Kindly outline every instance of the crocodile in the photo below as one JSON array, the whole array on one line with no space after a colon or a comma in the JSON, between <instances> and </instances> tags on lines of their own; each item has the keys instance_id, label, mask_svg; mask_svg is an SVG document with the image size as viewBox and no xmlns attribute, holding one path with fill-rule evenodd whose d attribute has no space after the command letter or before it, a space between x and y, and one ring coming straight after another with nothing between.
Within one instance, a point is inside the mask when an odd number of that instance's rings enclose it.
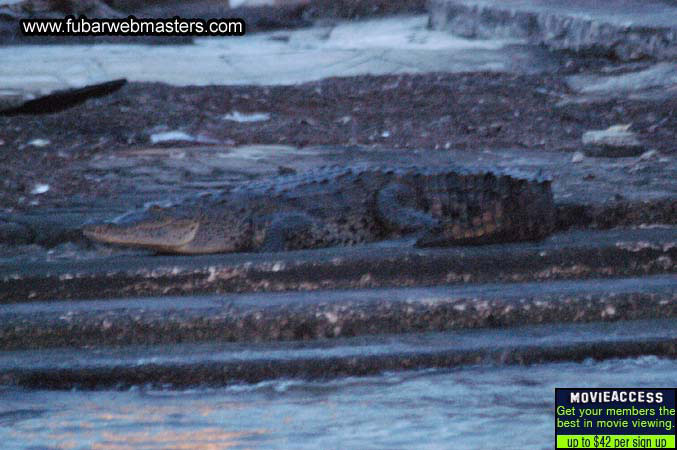
<instances>
[{"instance_id":1,"label":"crocodile","mask_svg":"<svg viewBox=\"0 0 677 450\"><path fill-rule=\"evenodd\" d=\"M83 234L92 240L104 243L146 248L163 253L194 254L257 251L278 251L350 245L408 236L415 238L415 245L422 247L496 243L543 239L554 227L555 210L550 179L501 170L472 170L461 167L368 167L352 166L320 168L303 173L245 182L218 193L196 196L168 207L154 206L128 216L126 220L83 226Z\"/></svg>"}]
</instances>

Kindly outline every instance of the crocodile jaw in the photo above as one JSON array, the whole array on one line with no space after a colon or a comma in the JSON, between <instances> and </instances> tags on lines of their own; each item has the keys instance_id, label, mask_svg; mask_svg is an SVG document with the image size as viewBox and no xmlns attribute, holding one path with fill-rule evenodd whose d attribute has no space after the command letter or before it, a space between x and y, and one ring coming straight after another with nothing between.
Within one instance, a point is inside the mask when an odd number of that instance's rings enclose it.
<instances>
[{"instance_id":1,"label":"crocodile jaw","mask_svg":"<svg viewBox=\"0 0 677 450\"><path fill-rule=\"evenodd\" d=\"M92 240L105 243L154 249L159 251L178 252L195 238L200 225L199 221L188 219L165 219L144 221L129 225L103 224L85 226L82 233Z\"/></svg>"}]
</instances>

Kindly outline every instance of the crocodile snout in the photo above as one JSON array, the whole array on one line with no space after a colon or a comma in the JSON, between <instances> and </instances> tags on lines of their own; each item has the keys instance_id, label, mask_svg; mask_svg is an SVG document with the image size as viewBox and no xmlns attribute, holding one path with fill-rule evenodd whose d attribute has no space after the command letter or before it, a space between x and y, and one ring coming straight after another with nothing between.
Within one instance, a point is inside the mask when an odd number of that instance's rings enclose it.
<instances>
[{"instance_id":1,"label":"crocodile snout","mask_svg":"<svg viewBox=\"0 0 677 450\"><path fill-rule=\"evenodd\" d=\"M197 220L185 219L166 219L158 221L150 221L127 225L108 224L94 224L83 227L83 234L90 239L100 242L128 246L139 246L164 251L173 251L189 243L194 239L200 224Z\"/></svg>"}]
</instances>

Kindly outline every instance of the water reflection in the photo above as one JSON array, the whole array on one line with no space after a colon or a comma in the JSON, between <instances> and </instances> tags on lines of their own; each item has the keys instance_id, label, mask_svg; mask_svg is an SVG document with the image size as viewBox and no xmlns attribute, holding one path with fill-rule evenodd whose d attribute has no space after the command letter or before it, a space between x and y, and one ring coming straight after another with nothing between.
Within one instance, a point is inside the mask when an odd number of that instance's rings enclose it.
<instances>
[{"instance_id":1,"label":"water reflection","mask_svg":"<svg viewBox=\"0 0 677 450\"><path fill-rule=\"evenodd\" d=\"M552 448L554 387L558 386L605 387L621 386L670 387L674 385L677 361L648 357L597 362L547 364L528 367L477 366L458 369L391 373L373 377L352 377L329 381L276 380L250 385L171 391L154 390L138 387L125 391L68 392L28 391L0 387L0 439L3 448L57 447L62 448L179 448L432 448Z\"/></svg>"}]
</instances>

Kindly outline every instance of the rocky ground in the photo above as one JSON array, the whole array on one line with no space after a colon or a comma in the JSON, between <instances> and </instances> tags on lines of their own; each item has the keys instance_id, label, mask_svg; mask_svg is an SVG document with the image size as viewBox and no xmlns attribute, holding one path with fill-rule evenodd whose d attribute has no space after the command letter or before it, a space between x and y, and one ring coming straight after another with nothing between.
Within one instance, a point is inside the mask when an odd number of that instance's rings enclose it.
<instances>
[{"instance_id":1,"label":"rocky ground","mask_svg":"<svg viewBox=\"0 0 677 450\"><path fill-rule=\"evenodd\" d=\"M572 93L559 75L517 75L488 73L367 76L325 80L296 86L255 87L247 86L174 87L161 84L131 83L108 97L93 99L73 108L53 114L0 117L0 202L5 212L29 211L38 207L62 207L71 196L114 196L118 180L89 179L81 171L81 162L103 155L114 155L136 147L161 148L178 143L151 143L151 134L169 130L181 130L204 144L231 146L251 144L284 144L301 148L320 145L441 152L452 149L476 151L521 148L536 153L544 151L574 152L582 149L581 136L587 130L605 128L614 124L630 124L641 140L645 151L655 150L661 155L674 157L677 134L677 97L657 101L620 99L588 103L567 102L566 98ZM269 119L255 122L224 121L224 116L234 111L245 113L266 113ZM35 190L41 184L49 184L49 190L38 195ZM197 143L179 142L179 146L191 146Z\"/></svg>"}]
</instances>

